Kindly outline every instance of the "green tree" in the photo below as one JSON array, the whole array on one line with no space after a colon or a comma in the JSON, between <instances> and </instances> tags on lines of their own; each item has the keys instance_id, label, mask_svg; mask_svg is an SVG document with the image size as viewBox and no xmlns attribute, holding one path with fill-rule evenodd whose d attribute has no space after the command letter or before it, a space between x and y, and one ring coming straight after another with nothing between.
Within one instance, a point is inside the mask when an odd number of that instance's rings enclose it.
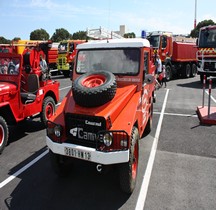
<instances>
[{"instance_id":1,"label":"green tree","mask_svg":"<svg viewBox=\"0 0 216 210\"><path fill-rule=\"evenodd\" d=\"M47 30L41 29L37 29L33 31L32 31L30 35L30 40L49 40L49 34L45 31Z\"/></svg>"},{"instance_id":2,"label":"green tree","mask_svg":"<svg viewBox=\"0 0 216 210\"><path fill-rule=\"evenodd\" d=\"M17 41L22 39L19 37L13 37L15 38L11 41Z\"/></svg>"},{"instance_id":3,"label":"green tree","mask_svg":"<svg viewBox=\"0 0 216 210\"><path fill-rule=\"evenodd\" d=\"M7 44L11 43L11 41L4 38L5 37L0 36L0 44Z\"/></svg>"},{"instance_id":4,"label":"green tree","mask_svg":"<svg viewBox=\"0 0 216 210\"><path fill-rule=\"evenodd\" d=\"M199 34L199 32L200 28L206 26L211 25L215 25L215 22L213 20L209 19L210 20L204 20L198 23L195 29L191 30L190 36L194 38L198 38Z\"/></svg>"},{"instance_id":5,"label":"green tree","mask_svg":"<svg viewBox=\"0 0 216 210\"><path fill-rule=\"evenodd\" d=\"M87 35L86 31L80 31L73 33L72 39L77 40L86 40L87 39Z\"/></svg>"},{"instance_id":6,"label":"green tree","mask_svg":"<svg viewBox=\"0 0 216 210\"><path fill-rule=\"evenodd\" d=\"M65 40L72 39L72 35L65 29L63 28L59 28L61 29L56 29L56 30L52 36L51 39L53 42L59 42L63 40Z\"/></svg>"},{"instance_id":7,"label":"green tree","mask_svg":"<svg viewBox=\"0 0 216 210\"><path fill-rule=\"evenodd\" d=\"M132 33L126 33L124 34L124 38L136 38L136 36L134 32L130 32Z\"/></svg>"}]
</instances>

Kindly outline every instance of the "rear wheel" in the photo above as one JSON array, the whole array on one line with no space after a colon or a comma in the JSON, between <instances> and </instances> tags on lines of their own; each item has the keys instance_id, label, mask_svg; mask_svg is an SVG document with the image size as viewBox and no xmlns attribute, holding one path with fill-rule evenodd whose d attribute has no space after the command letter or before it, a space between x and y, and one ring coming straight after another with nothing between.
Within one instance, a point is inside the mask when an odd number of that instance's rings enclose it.
<instances>
[{"instance_id":1,"label":"rear wheel","mask_svg":"<svg viewBox=\"0 0 216 210\"><path fill-rule=\"evenodd\" d=\"M131 137L130 151L129 158L129 162L120 164L118 165L120 184L120 186L123 192L130 194L132 193L135 187L138 170L138 166L139 150L139 136L138 129L135 127L133 127Z\"/></svg>"},{"instance_id":2,"label":"rear wheel","mask_svg":"<svg viewBox=\"0 0 216 210\"><path fill-rule=\"evenodd\" d=\"M7 124L3 117L0 116L0 154L2 153L4 149L7 144L9 136L9 132Z\"/></svg>"},{"instance_id":3,"label":"rear wheel","mask_svg":"<svg viewBox=\"0 0 216 210\"><path fill-rule=\"evenodd\" d=\"M41 121L42 121L45 126L47 121L48 120L54 115L55 111L55 102L53 98L49 96L45 98L42 105L41 117Z\"/></svg>"},{"instance_id":4,"label":"rear wheel","mask_svg":"<svg viewBox=\"0 0 216 210\"><path fill-rule=\"evenodd\" d=\"M170 81L172 78L172 70L170 66L168 64L166 67L166 77L167 81Z\"/></svg>"},{"instance_id":5,"label":"rear wheel","mask_svg":"<svg viewBox=\"0 0 216 210\"><path fill-rule=\"evenodd\" d=\"M151 111L149 112L151 112L147 123L146 127L144 131L144 135L148 135L151 131L153 126L152 124L153 110L153 102L152 100L151 107Z\"/></svg>"},{"instance_id":6,"label":"rear wheel","mask_svg":"<svg viewBox=\"0 0 216 210\"><path fill-rule=\"evenodd\" d=\"M191 74L191 68L190 64L186 64L185 69L185 70L184 74L185 78L189 78Z\"/></svg>"},{"instance_id":7,"label":"rear wheel","mask_svg":"<svg viewBox=\"0 0 216 210\"><path fill-rule=\"evenodd\" d=\"M195 77L197 73L197 68L196 64L192 64L191 75L191 77Z\"/></svg>"}]
</instances>

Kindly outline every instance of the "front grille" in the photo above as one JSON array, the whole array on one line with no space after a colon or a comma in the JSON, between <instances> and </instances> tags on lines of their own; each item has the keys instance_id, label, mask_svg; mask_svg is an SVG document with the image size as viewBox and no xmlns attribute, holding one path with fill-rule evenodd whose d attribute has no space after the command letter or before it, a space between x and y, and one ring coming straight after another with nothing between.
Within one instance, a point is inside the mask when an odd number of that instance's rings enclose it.
<instances>
[{"instance_id":1,"label":"front grille","mask_svg":"<svg viewBox=\"0 0 216 210\"><path fill-rule=\"evenodd\" d=\"M74 114L67 113L65 117L66 123L65 121L66 127L67 143L71 143L89 147L96 148L96 145L97 133L106 129L106 122L104 118L102 117L84 115Z\"/></svg>"},{"instance_id":2,"label":"front grille","mask_svg":"<svg viewBox=\"0 0 216 210\"><path fill-rule=\"evenodd\" d=\"M204 65L204 69L210 71L216 71L216 63L214 63L208 62L210 63L206 62Z\"/></svg>"}]
</instances>

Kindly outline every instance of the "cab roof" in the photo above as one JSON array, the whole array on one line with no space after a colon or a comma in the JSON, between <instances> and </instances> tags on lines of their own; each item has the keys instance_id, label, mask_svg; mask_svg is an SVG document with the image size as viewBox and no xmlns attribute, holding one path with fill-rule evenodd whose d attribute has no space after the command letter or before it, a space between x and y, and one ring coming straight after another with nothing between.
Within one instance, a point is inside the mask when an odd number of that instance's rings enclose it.
<instances>
[{"instance_id":1,"label":"cab roof","mask_svg":"<svg viewBox=\"0 0 216 210\"><path fill-rule=\"evenodd\" d=\"M91 41L81 44L80 43L77 47L77 49L84 49L107 48L135 48L146 47L150 47L150 44L148 40L147 39L135 38L124 38L122 39L116 39L98 40Z\"/></svg>"}]
</instances>

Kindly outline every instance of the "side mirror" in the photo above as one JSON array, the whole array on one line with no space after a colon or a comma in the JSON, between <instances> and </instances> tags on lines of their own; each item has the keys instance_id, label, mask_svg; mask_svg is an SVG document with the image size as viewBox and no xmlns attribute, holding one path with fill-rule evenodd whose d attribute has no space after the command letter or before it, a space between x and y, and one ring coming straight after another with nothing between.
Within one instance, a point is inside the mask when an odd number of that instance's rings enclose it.
<instances>
[{"instance_id":1,"label":"side mirror","mask_svg":"<svg viewBox=\"0 0 216 210\"><path fill-rule=\"evenodd\" d=\"M144 76L146 77L145 78L144 82L148 84L152 84L154 82L155 78L153 75L149 74L148 74Z\"/></svg>"}]
</instances>

